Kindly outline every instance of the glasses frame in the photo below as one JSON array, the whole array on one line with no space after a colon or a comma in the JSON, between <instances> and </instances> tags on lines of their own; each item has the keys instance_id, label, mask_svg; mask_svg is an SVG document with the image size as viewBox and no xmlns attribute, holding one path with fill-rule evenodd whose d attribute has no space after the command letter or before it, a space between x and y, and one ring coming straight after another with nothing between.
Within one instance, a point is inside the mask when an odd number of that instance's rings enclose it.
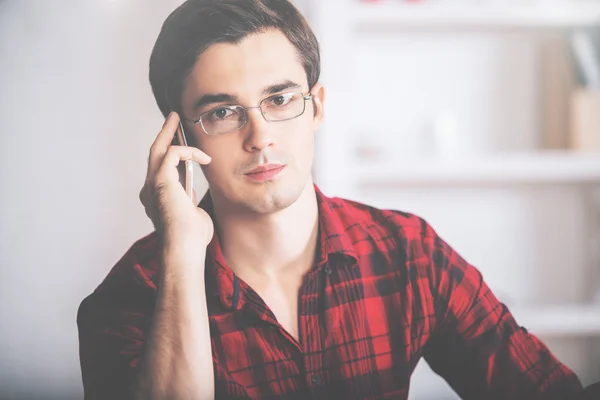
<instances>
[{"instance_id":1,"label":"glasses frame","mask_svg":"<svg viewBox=\"0 0 600 400\"><path fill-rule=\"evenodd\" d=\"M201 114L195 119L186 119L186 121L195 125L199 124L206 135L213 136L218 136L233 132L242 129L248 121L248 110L259 109L263 118L268 122L272 122L274 123L292 120L303 115L306 110L306 101L314 99L312 94L310 91L306 93L298 92L287 92L271 95L261 100L258 106L246 107L239 105L226 105L214 107L207 111ZM287 94L300 94L303 99L303 111L296 116L280 120L273 121L268 119L262 107L263 103L268 100L281 95L285 95ZM239 127L221 133L215 134L208 133L202 122L202 118L206 115L221 107L234 107L242 111L243 118L243 122Z\"/></svg>"}]
</instances>

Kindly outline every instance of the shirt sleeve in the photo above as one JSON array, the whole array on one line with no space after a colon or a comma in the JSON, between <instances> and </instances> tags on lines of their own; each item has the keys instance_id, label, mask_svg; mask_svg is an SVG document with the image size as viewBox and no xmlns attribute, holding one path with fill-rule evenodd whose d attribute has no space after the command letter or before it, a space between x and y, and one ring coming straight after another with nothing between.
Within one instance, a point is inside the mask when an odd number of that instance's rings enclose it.
<instances>
[{"instance_id":1,"label":"shirt sleeve","mask_svg":"<svg viewBox=\"0 0 600 400\"><path fill-rule=\"evenodd\" d=\"M79 347L84 396L85 400L100 399L132 399L132 390L144 342L142 326L145 322L146 316L137 310L125 307L116 307L112 299L102 298L103 294L99 295L93 294L82 302L78 312Z\"/></svg>"},{"instance_id":2,"label":"shirt sleeve","mask_svg":"<svg viewBox=\"0 0 600 400\"><path fill-rule=\"evenodd\" d=\"M155 301L155 284L152 280L151 269L147 268L152 263L147 260L141 266L139 258L152 259L153 253L144 249L149 239L135 244L118 262L98 288L82 302L78 309L77 320L79 339L79 354L85 400L106 399L131 399L136 379L146 334L151 323ZM150 243L146 247L153 248Z\"/></svg>"},{"instance_id":3,"label":"shirt sleeve","mask_svg":"<svg viewBox=\"0 0 600 400\"><path fill-rule=\"evenodd\" d=\"M558 360L540 340L518 324L506 306L497 299L483 280L481 273L468 263L437 235L431 234L424 239L424 250L432 264L429 269L435 314L436 327L424 349L424 357L432 369L446 380L453 389L464 399L493 399L528 400L571 399L581 392L582 386L576 375Z\"/></svg>"}]
</instances>

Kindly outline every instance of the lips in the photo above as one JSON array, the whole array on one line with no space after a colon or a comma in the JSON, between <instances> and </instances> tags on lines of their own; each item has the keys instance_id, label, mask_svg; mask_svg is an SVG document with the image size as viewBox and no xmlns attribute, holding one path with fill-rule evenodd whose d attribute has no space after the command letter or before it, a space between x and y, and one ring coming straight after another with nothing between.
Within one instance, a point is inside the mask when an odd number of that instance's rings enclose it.
<instances>
[{"instance_id":1,"label":"lips","mask_svg":"<svg viewBox=\"0 0 600 400\"><path fill-rule=\"evenodd\" d=\"M285 165L277 164L268 164L259 166L244 174L249 178L255 181L268 181L274 179L285 167Z\"/></svg>"},{"instance_id":2,"label":"lips","mask_svg":"<svg viewBox=\"0 0 600 400\"><path fill-rule=\"evenodd\" d=\"M259 166L252 170L246 173L247 175L249 174L253 174L260 173L277 169L284 167L283 165L277 164L268 164L260 166Z\"/></svg>"}]
</instances>

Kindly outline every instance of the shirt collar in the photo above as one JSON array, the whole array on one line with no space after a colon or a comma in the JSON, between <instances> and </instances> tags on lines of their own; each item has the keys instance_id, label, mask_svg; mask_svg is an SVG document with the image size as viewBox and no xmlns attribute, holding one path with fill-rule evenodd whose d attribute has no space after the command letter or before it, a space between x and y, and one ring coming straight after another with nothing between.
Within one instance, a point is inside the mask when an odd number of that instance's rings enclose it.
<instances>
[{"instance_id":1,"label":"shirt collar","mask_svg":"<svg viewBox=\"0 0 600 400\"><path fill-rule=\"evenodd\" d=\"M348 257L357 260L357 256L351 239L347 231L349 226L356 223L353 221L345 221L342 209L342 205L327 197L321 191L316 185L314 187L318 202L319 222L319 240L321 248L318 266L321 266L327 263L331 255L336 254Z\"/></svg>"},{"instance_id":2,"label":"shirt collar","mask_svg":"<svg viewBox=\"0 0 600 400\"><path fill-rule=\"evenodd\" d=\"M350 258L354 263L357 259L356 251L346 230L356 222L345 220L342 211L342 205L322 193L318 187L314 185L318 206L319 230L318 247L320 251L315 269L319 269L326 265L332 255ZM207 289L214 296L219 296L226 307L232 309L240 309L244 303L244 298L243 294L247 288L237 277L227 265L223 254L218 235L215 233L207 249L206 264L206 271L208 276ZM208 190L198 205L203 209L214 219L214 208L210 194Z\"/></svg>"},{"instance_id":3,"label":"shirt collar","mask_svg":"<svg viewBox=\"0 0 600 400\"><path fill-rule=\"evenodd\" d=\"M231 269L227 265L221 248L220 241L215 229L213 237L207 248L205 267L206 269L205 274L207 277L207 293L220 297L223 304L230 309L240 309L243 305L244 299L239 294L241 284ZM207 212L213 221L215 222L213 202L208 190L198 205ZM238 295L234 299L234 294Z\"/></svg>"}]
</instances>

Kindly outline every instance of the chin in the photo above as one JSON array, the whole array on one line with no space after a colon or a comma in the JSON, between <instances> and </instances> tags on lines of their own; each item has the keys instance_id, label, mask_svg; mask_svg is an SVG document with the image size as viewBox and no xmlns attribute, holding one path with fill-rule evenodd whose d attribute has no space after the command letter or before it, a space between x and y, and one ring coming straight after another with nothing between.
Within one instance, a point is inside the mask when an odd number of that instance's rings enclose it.
<instances>
[{"instance_id":1,"label":"chin","mask_svg":"<svg viewBox=\"0 0 600 400\"><path fill-rule=\"evenodd\" d=\"M219 204L219 208L228 212L235 213L244 213L267 214L273 213L288 208L298 200L309 185L312 187L312 181L309 173L306 177L294 176L282 176L275 180L261 183L254 183L243 180L238 180L232 181L225 185L221 184L215 184L214 180L208 179L212 198L215 204Z\"/></svg>"},{"instance_id":2,"label":"chin","mask_svg":"<svg viewBox=\"0 0 600 400\"><path fill-rule=\"evenodd\" d=\"M257 213L266 214L273 213L284 209L295 203L301 195L306 185L302 184L298 181L289 183L285 182L278 182L274 181L265 183L252 188L246 197L244 195L244 201L246 208Z\"/></svg>"}]
</instances>

